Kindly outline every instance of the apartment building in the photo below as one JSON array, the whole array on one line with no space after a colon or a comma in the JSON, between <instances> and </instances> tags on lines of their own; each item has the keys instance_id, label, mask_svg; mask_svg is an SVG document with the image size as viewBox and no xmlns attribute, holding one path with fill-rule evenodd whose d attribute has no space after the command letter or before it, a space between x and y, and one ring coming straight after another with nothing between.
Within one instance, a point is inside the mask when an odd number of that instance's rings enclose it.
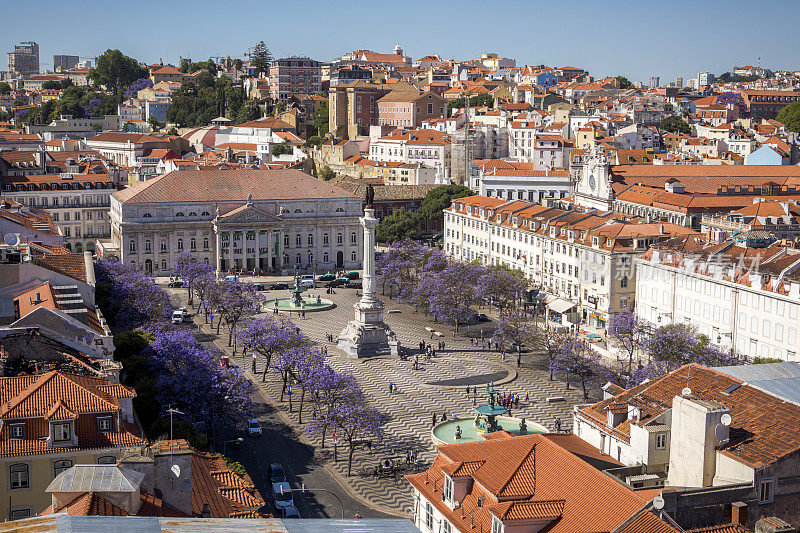
<instances>
[{"instance_id":1,"label":"apartment building","mask_svg":"<svg viewBox=\"0 0 800 533\"><path fill-rule=\"evenodd\" d=\"M15 45L13 52L7 52L8 70L12 75L22 77L33 75L39 73L39 45L35 42L23 42Z\"/></svg>"},{"instance_id":2,"label":"apartment building","mask_svg":"<svg viewBox=\"0 0 800 533\"><path fill-rule=\"evenodd\" d=\"M414 164L419 163L429 167L445 170L450 168L451 152L451 135L432 129L401 129L395 130L371 143L369 158L374 161L383 162L401 162Z\"/></svg>"},{"instance_id":3,"label":"apartment building","mask_svg":"<svg viewBox=\"0 0 800 533\"><path fill-rule=\"evenodd\" d=\"M444 98L432 92L420 92L413 88L391 91L377 101L378 115L378 125L395 126L401 128L420 128L424 121L437 117L445 117L446 106Z\"/></svg>"},{"instance_id":4,"label":"apartment building","mask_svg":"<svg viewBox=\"0 0 800 533\"><path fill-rule=\"evenodd\" d=\"M571 190L570 171L562 170L538 169L535 163L525 163L495 159L476 159L473 163L473 169L470 187L476 194L510 200L523 200L536 203L542 203L547 199L559 199L568 195Z\"/></svg>"},{"instance_id":5,"label":"apartment building","mask_svg":"<svg viewBox=\"0 0 800 533\"><path fill-rule=\"evenodd\" d=\"M300 58L293 57L278 59L271 62L269 70L269 78L270 96L274 99L286 101L294 94L298 93L309 94L316 94L321 92L321 81L320 62L307 58Z\"/></svg>"},{"instance_id":6,"label":"apartment building","mask_svg":"<svg viewBox=\"0 0 800 533\"><path fill-rule=\"evenodd\" d=\"M477 261L486 265L502 265L522 271L531 284L541 288L554 299L561 299L554 307L564 310L552 314L550 318L565 325L585 322L588 326L604 329L610 314L633 307L636 272L633 266L633 258L646 251L649 245L675 235L696 234L691 229L667 223L647 223L640 220L628 221L620 215L551 208L523 201L474 196L455 200L444 216L444 251L453 258L464 261Z\"/></svg>"},{"instance_id":7,"label":"apartment building","mask_svg":"<svg viewBox=\"0 0 800 533\"><path fill-rule=\"evenodd\" d=\"M777 243L764 247L749 246L729 240L718 244L709 243L698 236L679 237L655 244L648 252L634 259L636 267L636 312L640 318L656 325L675 323L690 324L717 346L750 357L773 357L788 361L798 361L798 336L800 305L800 251Z\"/></svg>"}]
</instances>

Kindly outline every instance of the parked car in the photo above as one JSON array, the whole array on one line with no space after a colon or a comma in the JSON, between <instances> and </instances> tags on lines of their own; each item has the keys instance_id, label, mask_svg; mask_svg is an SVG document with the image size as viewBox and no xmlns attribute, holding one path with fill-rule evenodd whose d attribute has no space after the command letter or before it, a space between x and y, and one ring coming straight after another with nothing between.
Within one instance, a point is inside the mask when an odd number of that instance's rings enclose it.
<instances>
[{"instance_id":1,"label":"parked car","mask_svg":"<svg viewBox=\"0 0 800 533\"><path fill-rule=\"evenodd\" d=\"M239 280L239 276L237 275L229 275L224 278L224 281L231 282L238 282Z\"/></svg>"},{"instance_id":2,"label":"parked car","mask_svg":"<svg viewBox=\"0 0 800 533\"><path fill-rule=\"evenodd\" d=\"M285 473L283 467L280 463L272 463L269 467L269 478L271 483L285 482L286 478Z\"/></svg>"},{"instance_id":3,"label":"parked car","mask_svg":"<svg viewBox=\"0 0 800 533\"><path fill-rule=\"evenodd\" d=\"M172 313L171 319L171 323L175 325L180 324L182 324L184 320L184 316L182 312L177 310Z\"/></svg>"},{"instance_id":4,"label":"parked car","mask_svg":"<svg viewBox=\"0 0 800 533\"><path fill-rule=\"evenodd\" d=\"M300 518L299 512L295 506L291 505L282 508L282 518L286 519L291 518Z\"/></svg>"},{"instance_id":5,"label":"parked car","mask_svg":"<svg viewBox=\"0 0 800 533\"><path fill-rule=\"evenodd\" d=\"M347 288L361 289L363 285L362 281L358 280L354 280L356 281L350 281L346 284Z\"/></svg>"},{"instance_id":6,"label":"parked car","mask_svg":"<svg viewBox=\"0 0 800 533\"><path fill-rule=\"evenodd\" d=\"M342 286L346 286L349 281L350 280L344 277L340 277L333 280L325 284L325 287L330 287L337 288Z\"/></svg>"},{"instance_id":7,"label":"parked car","mask_svg":"<svg viewBox=\"0 0 800 533\"><path fill-rule=\"evenodd\" d=\"M273 490L273 499L277 510L280 510L285 507L293 506L293 497L290 485L286 482L278 482L272 484Z\"/></svg>"},{"instance_id":8,"label":"parked car","mask_svg":"<svg viewBox=\"0 0 800 533\"><path fill-rule=\"evenodd\" d=\"M303 288L314 288L315 286L315 281L312 279L304 279L299 282L299 286Z\"/></svg>"},{"instance_id":9,"label":"parked car","mask_svg":"<svg viewBox=\"0 0 800 533\"><path fill-rule=\"evenodd\" d=\"M331 281L335 279L335 275L330 273L326 273L326 274L318 276L317 281Z\"/></svg>"},{"instance_id":10,"label":"parked car","mask_svg":"<svg viewBox=\"0 0 800 533\"><path fill-rule=\"evenodd\" d=\"M264 291L266 288L264 284L262 283L253 283L252 285L255 291Z\"/></svg>"},{"instance_id":11,"label":"parked car","mask_svg":"<svg viewBox=\"0 0 800 533\"><path fill-rule=\"evenodd\" d=\"M176 280L168 283L168 287L173 288L180 288L184 286L185 282L180 280Z\"/></svg>"},{"instance_id":12,"label":"parked car","mask_svg":"<svg viewBox=\"0 0 800 533\"><path fill-rule=\"evenodd\" d=\"M358 279L360 276L359 272L355 271L350 271L345 274L346 277L351 280Z\"/></svg>"},{"instance_id":13,"label":"parked car","mask_svg":"<svg viewBox=\"0 0 800 533\"><path fill-rule=\"evenodd\" d=\"M253 436L261 436L263 430L260 422L257 418L248 420L247 431L248 435Z\"/></svg>"},{"instance_id":14,"label":"parked car","mask_svg":"<svg viewBox=\"0 0 800 533\"><path fill-rule=\"evenodd\" d=\"M287 290L289 285L285 282L275 282L277 283L272 283L269 287L270 290Z\"/></svg>"},{"instance_id":15,"label":"parked car","mask_svg":"<svg viewBox=\"0 0 800 533\"><path fill-rule=\"evenodd\" d=\"M482 312L478 312L474 314L474 319L478 322L485 322L489 321L489 317L484 313Z\"/></svg>"}]
</instances>

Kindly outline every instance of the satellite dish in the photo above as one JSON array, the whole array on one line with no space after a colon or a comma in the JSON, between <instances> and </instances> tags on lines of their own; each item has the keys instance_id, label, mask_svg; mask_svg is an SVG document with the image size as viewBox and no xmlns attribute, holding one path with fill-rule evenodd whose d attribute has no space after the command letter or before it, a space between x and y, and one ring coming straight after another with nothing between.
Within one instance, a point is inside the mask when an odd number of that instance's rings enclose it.
<instances>
[{"instance_id":1,"label":"satellite dish","mask_svg":"<svg viewBox=\"0 0 800 533\"><path fill-rule=\"evenodd\" d=\"M16 234L8 233L10 234L5 234L4 239L4 241L7 245L12 246L19 244L19 236Z\"/></svg>"},{"instance_id":2,"label":"satellite dish","mask_svg":"<svg viewBox=\"0 0 800 533\"><path fill-rule=\"evenodd\" d=\"M723 426L730 426L732 419L730 415L726 413L721 416L721 420L720 421Z\"/></svg>"},{"instance_id":3,"label":"satellite dish","mask_svg":"<svg viewBox=\"0 0 800 533\"><path fill-rule=\"evenodd\" d=\"M686 388L683 388L681 393L684 397L685 396L691 395L692 392L690 388L689 387L685 387Z\"/></svg>"},{"instance_id":4,"label":"satellite dish","mask_svg":"<svg viewBox=\"0 0 800 533\"><path fill-rule=\"evenodd\" d=\"M723 424L718 424L715 428L715 436L718 441L722 442L728 439L729 433L727 426L721 425Z\"/></svg>"},{"instance_id":5,"label":"satellite dish","mask_svg":"<svg viewBox=\"0 0 800 533\"><path fill-rule=\"evenodd\" d=\"M181 470L178 464L173 464L170 469L176 478L180 478Z\"/></svg>"},{"instance_id":6,"label":"satellite dish","mask_svg":"<svg viewBox=\"0 0 800 533\"><path fill-rule=\"evenodd\" d=\"M653 507L658 510L660 510L664 508L665 502L664 498L660 495L655 497L652 501Z\"/></svg>"}]
</instances>

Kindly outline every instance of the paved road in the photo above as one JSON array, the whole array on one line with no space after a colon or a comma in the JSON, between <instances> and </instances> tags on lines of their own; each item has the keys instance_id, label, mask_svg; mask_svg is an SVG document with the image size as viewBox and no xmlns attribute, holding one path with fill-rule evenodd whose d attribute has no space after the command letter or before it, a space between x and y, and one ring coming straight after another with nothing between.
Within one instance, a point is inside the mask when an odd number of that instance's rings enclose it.
<instances>
[{"instance_id":1,"label":"paved road","mask_svg":"<svg viewBox=\"0 0 800 533\"><path fill-rule=\"evenodd\" d=\"M239 434L230 434L219 437L219 444L240 437L245 440L236 448L230 441L224 447L227 456L243 465L264 498L271 507L271 487L268 477L268 466L275 461L284 465L288 480L293 489L300 489L304 483L308 492L294 494L295 504L302 518L339 518L343 516L350 519L357 514L365 518L396 518L397 516L380 512L351 497L320 462L314 448L300 441L294 430L285 424L276 410L267 400L259 388L254 388L252 399L254 406L254 416L262 422L263 437L251 437ZM185 292L169 289L174 308L187 305L187 298ZM196 336L201 343L212 344L215 336L197 330ZM227 338L224 334L220 336L220 344L226 344Z\"/></svg>"}]
</instances>

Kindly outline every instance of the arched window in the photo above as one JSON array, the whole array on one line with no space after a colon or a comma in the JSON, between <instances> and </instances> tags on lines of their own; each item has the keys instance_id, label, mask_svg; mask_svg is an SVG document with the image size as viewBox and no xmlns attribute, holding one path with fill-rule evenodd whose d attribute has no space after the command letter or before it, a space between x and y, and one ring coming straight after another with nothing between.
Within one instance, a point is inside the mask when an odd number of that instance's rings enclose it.
<instances>
[{"instance_id":1,"label":"arched window","mask_svg":"<svg viewBox=\"0 0 800 533\"><path fill-rule=\"evenodd\" d=\"M136 253L136 243L134 240L130 240L129 243L129 252L132 253Z\"/></svg>"},{"instance_id":2,"label":"arched window","mask_svg":"<svg viewBox=\"0 0 800 533\"><path fill-rule=\"evenodd\" d=\"M628 278L627 276L623 276L620 280L620 288L627 288L628 286Z\"/></svg>"},{"instance_id":3,"label":"arched window","mask_svg":"<svg viewBox=\"0 0 800 533\"><path fill-rule=\"evenodd\" d=\"M338 245L342 245L343 243L343 234L341 233L337 233L337 243Z\"/></svg>"},{"instance_id":4,"label":"arched window","mask_svg":"<svg viewBox=\"0 0 800 533\"><path fill-rule=\"evenodd\" d=\"M151 242L149 239L146 239L144 245L145 243L145 252L150 252L152 251Z\"/></svg>"},{"instance_id":5,"label":"arched window","mask_svg":"<svg viewBox=\"0 0 800 533\"><path fill-rule=\"evenodd\" d=\"M300 234L296 235L296 247L301 247L301 244L302 240Z\"/></svg>"},{"instance_id":6,"label":"arched window","mask_svg":"<svg viewBox=\"0 0 800 533\"><path fill-rule=\"evenodd\" d=\"M64 471L67 470L73 466L73 461L69 460L59 460L54 462L53 469L54 474L53 476L54 478Z\"/></svg>"},{"instance_id":7,"label":"arched window","mask_svg":"<svg viewBox=\"0 0 800 533\"><path fill-rule=\"evenodd\" d=\"M203 211L201 214L201 216L210 216L210 213L207 211Z\"/></svg>"},{"instance_id":8,"label":"arched window","mask_svg":"<svg viewBox=\"0 0 800 533\"><path fill-rule=\"evenodd\" d=\"M160 247L162 252L166 252L167 250L167 241L165 240L161 240Z\"/></svg>"},{"instance_id":9,"label":"arched window","mask_svg":"<svg viewBox=\"0 0 800 533\"><path fill-rule=\"evenodd\" d=\"M101 457L97 459L97 464L107 464L116 465L117 463L117 458L114 456L101 456Z\"/></svg>"},{"instance_id":10,"label":"arched window","mask_svg":"<svg viewBox=\"0 0 800 533\"><path fill-rule=\"evenodd\" d=\"M204 260L205 264L209 264L209 259L208 257L204 257Z\"/></svg>"},{"instance_id":11,"label":"arched window","mask_svg":"<svg viewBox=\"0 0 800 533\"><path fill-rule=\"evenodd\" d=\"M314 245L313 244L313 236L312 234L308 234L307 240L307 244L310 246Z\"/></svg>"},{"instance_id":12,"label":"arched window","mask_svg":"<svg viewBox=\"0 0 800 533\"><path fill-rule=\"evenodd\" d=\"M357 255L355 251L354 251L352 252L351 253L351 261L355 262L357 259Z\"/></svg>"},{"instance_id":13,"label":"arched window","mask_svg":"<svg viewBox=\"0 0 800 533\"><path fill-rule=\"evenodd\" d=\"M308 252L308 263L306 264L313 264L314 261L313 254L312 252Z\"/></svg>"},{"instance_id":14,"label":"arched window","mask_svg":"<svg viewBox=\"0 0 800 533\"><path fill-rule=\"evenodd\" d=\"M144 218L152 218L152 214L150 213L145 213L141 216Z\"/></svg>"},{"instance_id":15,"label":"arched window","mask_svg":"<svg viewBox=\"0 0 800 533\"><path fill-rule=\"evenodd\" d=\"M296 254L296 264L302 264L302 257L300 253Z\"/></svg>"},{"instance_id":16,"label":"arched window","mask_svg":"<svg viewBox=\"0 0 800 533\"><path fill-rule=\"evenodd\" d=\"M197 215L197 213L192 211L193 212L190 212L188 216L192 217L196 217Z\"/></svg>"},{"instance_id":17,"label":"arched window","mask_svg":"<svg viewBox=\"0 0 800 533\"><path fill-rule=\"evenodd\" d=\"M285 247L289 247L289 237L290 236L286 235L284 237L284 245Z\"/></svg>"},{"instance_id":18,"label":"arched window","mask_svg":"<svg viewBox=\"0 0 800 533\"><path fill-rule=\"evenodd\" d=\"M336 209L335 212L344 212L344 209L340 207Z\"/></svg>"},{"instance_id":19,"label":"arched window","mask_svg":"<svg viewBox=\"0 0 800 533\"><path fill-rule=\"evenodd\" d=\"M329 261L329 256L328 252L324 252L323 255L323 261L324 263L328 263Z\"/></svg>"},{"instance_id":20,"label":"arched window","mask_svg":"<svg viewBox=\"0 0 800 533\"><path fill-rule=\"evenodd\" d=\"M192 251L196 251L196 240L195 238L191 238L190 241L190 250Z\"/></svg>"},{"instance_id":21,"label":"arched window","mask_svg":"<svg viewBox=\"0 0 800 533\"><path fill-rule=\"evenodd\" d=\"M328 245L329 243L329 237L328 233L324 233L323 236L323 245Z\"/></svg>"},{"instance_id":22,"label":"arched window","mask_svg":"<svg viewBox=\"0 0 800 533\"><path fill-rule=\"evenodd\" d=\"M184 248L183 241L184 240L179 238L177 242L177 249L179 250L183 250Z\"/></svg>"},{"instance_id":23,"label":"arched window","mask_svg":"<svg viewBox=\"0 0 800 533\"><path fill-rule=\"evenodd\" d=\"M356 232L351 232L350 240L351 244L356 244L357 242L357 236Z\"/></svg>"},{"instance_id":24,"label":"arched window","mask_svg":"<svg viewBox=\"0 0 800 533\"><path fill-rule=\"evenodd\" d=\"M204 238L203 241L203 248L204 250L208 250L209 248L209 240L208 238Z\"/></svg>"},{"instance_id":25,"label":"arched window","mask_svg":"<svg viewBox=\"0 0 800 533\"><path fill-rule=\"evenodd\" d=\"M167 266L167 262L166 260L162 260L161 263L161 269L164 270L168 270Z\"/></svg>"},{"instance_id":26,"label":"arched window","mask_svg":"<svg viewBox=\"0 0 800 533\"><path fill-rule=\"evenodd\" d=\"M302 213L302 210L300 209L296 209L295 208L294 213Z\"/></svg>"},{"instance_id":27,"label":"arched window","mask_svg":"<svg viewBox=\"0 0 800 533\"><path fill-rule=\"evenodd\" d=\"M29 468L27 464L14 464L9 467L10 477L10 483L11 489L29 488Z\"/></svg>"},{"instance_id":28,"label":"arched window","mask_svg":"<svg viewBox=\"0 0 800 533\"><path fill-rule=\"evenodd\" d=\"M283 262L284 264L288 264L289 262L289 258L288 254L283 253Z\"/></svg>"},{"instance_id":29,"label":"arched window","mask_svg":"<svg viewBox=\"0 0 800 533\"><path fill-rule=\"evenodd\" d=\"M175 215L175 217L183 217L186 215L182 212L177 212Z\"/></svg>"}]
</instances>

